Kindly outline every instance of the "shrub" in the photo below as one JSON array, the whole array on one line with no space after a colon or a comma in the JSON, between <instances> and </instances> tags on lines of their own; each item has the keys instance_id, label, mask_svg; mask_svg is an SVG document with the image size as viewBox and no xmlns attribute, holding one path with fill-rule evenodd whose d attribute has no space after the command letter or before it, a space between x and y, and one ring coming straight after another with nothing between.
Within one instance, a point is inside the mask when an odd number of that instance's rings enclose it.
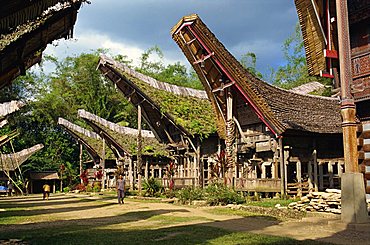
<instances>
[{"instance_id":1,"label":"shrub","mask_svg":"<svg viewBox=\"0 0 370 245\"><path fill-rule=\"evenodd\" d=\"M71 188L69 187L64 187L63 190L64 193L70 192Z\"/></svg>"},{"instance_id":2,"label":"shrub","mask_svg":"<svg viewBox=\"0 0 370 245\"><path fill-rule=\"evenodd\" d=\"M100 192L101 190L101 182L94 182L92 189L93 192Z\"/></svg>"},{"instance_id":3,"label":"shrub","mask_svg":"<svg viewBox=\"0 0 370 245\"><path fill-rule=\"evenodd\" d=\"M209 185L205 190L206 194L206 200L209 205L225 205L234 203L238 204L243 203L245 202L245 198L234 190L230 188L223 184L217 183Z\"/></svg>"},{"instance_id":4,"label":"shrub","mask_svg":"<svg viewBox=\"0 0 370 245\"><path fill-rule=\"evenodd\" d=\"M89 183L86 187L86 192L92 192L93 188Z\"/></svg>"},{"instance_id":5,"label":"shrub","mask_svg":"<svg viewBox=\"0 0 370 245\"><path fill-rule=\"evenodd\" d=\"M74 189L77 190L82 191L86 191L86 186L85 185L80 183L81 184L77 184Z\"/></svg>"},{"instance_id":6,"label":"shrub","mask_svg":"<svg viewBox=\"0 0 370 245\"><path fill-rule=\"evenodd\" d=\"M194 200L203 200L205 195L203 189L196 187L197 188L190 187L186 187L182 189L178 191L177 190L176 196L182 204L189 203L190 203Z\"/></svg>"},{"instance_id":7,"label":"shrub","mask_svg":"<svg viewBox=\"0 0 370 245\"><path fill-rule=\"evenodd\" d=\"M157 196L160 192L162 188L161 183L156 180L152 177L148 179L147 179L144 181L142 186L145 191L145 195L153 197L153 196Z\"/></svg>"}]
</instances>

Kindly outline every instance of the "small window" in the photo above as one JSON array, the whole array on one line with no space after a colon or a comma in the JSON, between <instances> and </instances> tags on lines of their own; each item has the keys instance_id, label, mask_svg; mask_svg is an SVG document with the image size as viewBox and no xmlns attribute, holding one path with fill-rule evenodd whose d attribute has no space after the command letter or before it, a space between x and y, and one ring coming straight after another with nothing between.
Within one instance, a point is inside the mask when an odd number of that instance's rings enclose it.
<instances>
[{"instance_id":1,"label":"small window","mask_svg":"<svg viewBox=\"0 0 370 245\"><path fill-rule=\"evenodd\" d=\"M367 180L367 186L370 186L370 180Z\"/></svg>"},{"instance_id":2,"label":"small window","mask_svg":"<svg viewBox=\"0 0 370 245\"><path fill-rule=\"evenodd\" d=\"M365 166L365 172L368 173L370 172L370 166Z\"/></svg>"}]
</instances>

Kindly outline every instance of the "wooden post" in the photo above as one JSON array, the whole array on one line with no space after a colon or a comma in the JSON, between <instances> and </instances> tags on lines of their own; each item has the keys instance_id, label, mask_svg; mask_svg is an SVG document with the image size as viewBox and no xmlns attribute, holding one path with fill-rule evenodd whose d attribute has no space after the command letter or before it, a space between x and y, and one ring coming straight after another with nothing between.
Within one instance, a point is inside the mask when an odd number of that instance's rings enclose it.
<instances>
[{"instance_id":1,"label":"wooden post","mask_svg":"<svg viewBox=\"0 0 370 245\"><path fill-rule=\"evenodd\" d=\"M324 184L323 181L323 176L324 178L323 173L323 167L322 163L318 165L319 169L319 190L323 190L324 185L322 184Z\"/></svg>"},{"instance_id":2,"label":"wooden post","mask_svg":"<svg viewBox=\"0 0 370 245\"><path fill-rule=\"evenodd\" d=\"M296 166L296 175L297 181L299 185L297 192L297 196L302 196L302 173L301 162L299 161L297 161Z\"/></svg>"},{"instance_id":3,"label":"wooden post","mask_svg":"<svg viewBox=\"0 0 370 245\"><path fill-rule=\"evenodd\" d=\"M82 174L83 168L82 164L83 165L82 161L83 161L82 159L83 147L81 143L80 144L80 151L79 156L80 172L80 177ZM83 181L81 177L80 180L80 181L82 185Z\"/></svg>"},{"instance_id":4,"label":"wooden post","mask_svg":"<svg viewBox=\"0 0 370 245\"><path fill-rule=\"evenodd\" d=\"M197 138L197 148L196 155L197 165L199 170L198 174L199 178L199 185L202 189L204 186L204 169L203 162L201 160L201 146L199 138Z\"/></svg>"},{"instance_id":5,"label":"wooden post","mask_svg":"<svg viewBox=\"0 0 370 245\"><path fill-rule=\"evenodd\" d=\"M105 157L106 151L105 149L106 145L104 137L103 139L103 145L102 160L102 174L103 172L102 181L102 189L105 189L105 182L106 178L105 173Z\"/></svg>"},{"instance_id":6,"label":"wooden post","mask_svg":"<svg viewBox=\"0 0 370 245\"><path fill-rule=\"evenodd\" d=\"M152 171L150 170L149 169L149 164L147 160L145 163L145 171L144 175L145 179L148 179L149 175L149 171Z\"/></svg>"},{"instance_id":7,"label":"wooden post","mask_svg":"<svg viewBox=\"0 0 370 245\"><path fill-rule=\"evenodd\" d=\"M138 186L139 192L141 195L142 187L141 173L142 167L142 144L141 125L141 119L142 117L141 106L139 103L138 108L138 128L137 147L137 162L138 180Z\"/></svg>"},{"instance_id":8,"label":"wooden post","mask_svg":"<svg viewBox=\"0 0 370 245\"><path fill-rule=\"evenodd\" d=\"M309 161L308 164L308 177L309 191L310 191L314 188L313 181L313 176L312 165L312 161Z\"/></svg>"},{"instance_id":9,"label":"wooden post","mask_svg":"<svg viewBox=\"0 0 370 245\"><path fill-rule=\"evenodd\" d=\"M129 174L130 186L130 190L133 190L134 188L134 170L132 165L133 163L131 157L129 160Z\"/></svg>"},{"instance_id":10,"label":"wooden post","mask_svg":"<svg viewBox=\"0 0 370 245\"><path fill-rule=\"evenodd\" d=\"M317 192L319 188L318 185L319 187L318 180L318 167L317 156L316 145L314 142L314 149L312 154L313 158L314 172L314 190Z\"/></svg>"},{"instance_id":11,"label":"wooden post","mask_svg":"<svg viewBox=\"0 0 370 245\"><path fill-rule=\"evenodd\" d=\"M281 189L281 197L285 197L286 196L285 179L285 168L284 153L282 137L279 138L279 142L280 162L280 171Z\"/></svg>"},{"instance_id":12,"label":"wooden post","mask_svg":"<svg viewBox=\"0 0 370 245\"><path fill-rule=\"evenodd\" d=\"M332 188L333 188L334 184L333 167L333 162L331 161L329 161L328 166L329 183L329 187Z\"/></svg>"}]
</instances>

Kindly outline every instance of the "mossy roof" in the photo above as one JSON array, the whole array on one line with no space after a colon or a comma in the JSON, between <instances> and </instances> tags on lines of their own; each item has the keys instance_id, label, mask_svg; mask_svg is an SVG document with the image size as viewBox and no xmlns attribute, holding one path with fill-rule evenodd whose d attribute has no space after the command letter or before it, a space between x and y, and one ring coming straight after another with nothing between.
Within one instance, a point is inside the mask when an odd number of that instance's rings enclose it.
<instances>
[{"instance_id":1,"label":"mossy roof","mask_svg":"<svg viewBox=\"0 0 370 245\"><path fill-rule=\"evenodd\" d=\"M102 159L103 147L103 141L101 137L97 134L77 125L72 123L65 119L59 117L58 124L61 125L68 130L66 131L69 133L75 138L88 148L91 148L89 149L85 149L88 151L92 150L95 152L90 152L88 153L96 155L95 154L101 159ZM109 147L105 147L105 158L108 159L115 159L115 157L112 151Z\"/></svg>"},{"instance_id":2,"label":"mossy roof","mask_svg":"<svg viewBox=\"0 0 370 245\"><path fill-rule=\"evenodd\" d=\"M123 151L131 155L137 155L137 130L121 126L108 121L93 114L83 110L79 110L78 115L93 124L103 131L122 148ZM169 153L166 148L166 145L159 143L155 137L145 137L143 132L142 143L142 155L155 156L169 156ZM119 130L113 130L113 129L123 128L125 130L120 130L120 132L116 132ZM130 133L124 133L121 131L132 132ZM110 127L109 125L113 126L115 127ZM102 132L96 132L100 134Z\"/></svg>"},{"instance_id":3,"label":"mossy roof","mask_svg":"<svg viewBox=\"0 0 370 245\"><path fill-rule=\"evenodd\" d=\"M215 121L211 104L207 98L204 91L191 89L166 83L162 81L158 81L154 79L135 71L134 71L120 63L101 55L101 59L104 59L106 66L111 66L121 73L121 75L137 86L141 93L144 94L152 100L158 107L162 113L167 113L174 119L175 123L187 130L191 135L201 135L206 136L217 132Z\"/></svg>"}]
</instances>

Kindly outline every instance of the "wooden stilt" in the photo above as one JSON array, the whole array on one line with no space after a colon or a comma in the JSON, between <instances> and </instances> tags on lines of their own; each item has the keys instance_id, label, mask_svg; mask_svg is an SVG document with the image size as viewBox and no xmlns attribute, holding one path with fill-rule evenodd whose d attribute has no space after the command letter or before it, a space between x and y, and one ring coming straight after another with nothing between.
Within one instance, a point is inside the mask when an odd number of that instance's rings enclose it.
<instances>
[{"instance_id":1,"label":"wooden stilt","mask_svg":"<svg viewBox=\"0 0 370 245\"><path fill-rule=\"evenodd\" d=\"M323 164L319 164L318 168L319 166L319 190L323 190L324 183L322 182L324 182L323 179L324 181L323 176L324 178L323 173Z\"/></svg>"}]
</instances>

